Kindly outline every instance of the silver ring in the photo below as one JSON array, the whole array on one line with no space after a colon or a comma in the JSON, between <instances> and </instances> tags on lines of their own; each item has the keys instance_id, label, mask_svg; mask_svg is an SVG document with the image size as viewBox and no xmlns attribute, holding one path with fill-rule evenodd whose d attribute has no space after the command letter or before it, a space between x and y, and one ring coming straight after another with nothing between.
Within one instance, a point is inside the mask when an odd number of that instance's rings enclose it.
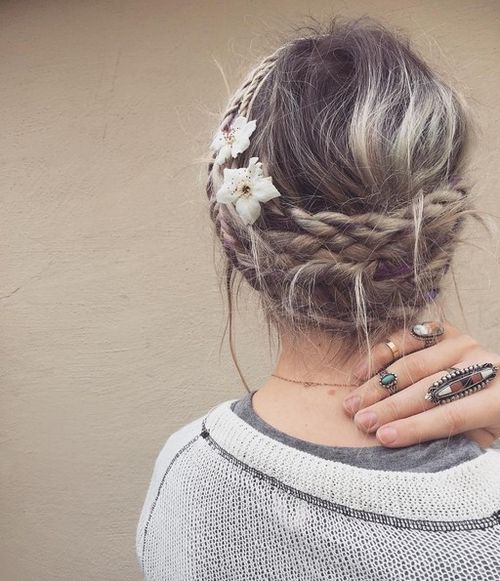
<instances>
[{"instance_id":1,"label":"silver ring","mask_svg":"<svg viewBox=\"0 0 500 581\"><path fill-rule=\"evenodd\" d=\"M411 335L419 340L424 342L424 347L426 348L435 345L439 336L443 335L444 331L443 326L438 323L434 321L427 321L420 323L418 323L412 327L410 331Z\"/></svg>"},{"instance_id":2,"label":"silver ring","mask_svg":"<svg viewBox=\"0 0 500 581\"><path fill-rule=\"evenodd\" d=\"M459 369L453 367L448 369L448 373L432 384L423 398L437 404L443 404L464 397L482 389L497 375L498 367L489 362L482 364L475 364L465 368Z\"/></svg>"},{"instance_id":3,"label":"silver ring","mask_svg":"<svg viewBox=\"0 0 500 581\"><path fill-rule=\"evenodd\" d=\"M388 390L391 395L397 392L397 376L395 373L391 372L386 369L383 369L378 372L380 377L379 379L379 383L384 389Z\"/></svg>"}]
</instances>

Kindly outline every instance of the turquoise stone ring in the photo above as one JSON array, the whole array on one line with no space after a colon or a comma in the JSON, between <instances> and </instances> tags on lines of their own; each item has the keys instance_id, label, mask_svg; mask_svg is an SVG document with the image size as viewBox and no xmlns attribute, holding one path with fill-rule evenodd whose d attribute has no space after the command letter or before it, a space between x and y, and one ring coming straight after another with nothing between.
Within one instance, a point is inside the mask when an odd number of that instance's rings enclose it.
<instances>
[{"instance_id":1,"label":"turquoise stone ring","mask_svg":"<svg viewBox=\"0 0 500 581\"><path fill-rule=\"evenodd\" d=\"M382 387L386 389L392 394L397 393L397 374L390 372L386 369L382 369L384 370L379 371L379 377L380 375L379 383Z\"/></svg>"}]
</instances>

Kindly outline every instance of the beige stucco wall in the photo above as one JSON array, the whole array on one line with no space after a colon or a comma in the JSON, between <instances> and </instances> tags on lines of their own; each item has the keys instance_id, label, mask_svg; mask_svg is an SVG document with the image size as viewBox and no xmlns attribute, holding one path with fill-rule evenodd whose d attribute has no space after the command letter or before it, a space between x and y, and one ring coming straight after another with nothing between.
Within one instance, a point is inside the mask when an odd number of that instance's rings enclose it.
<instances>
[{"instance_id":1,"label":"beige stucco wall","mask_svg":"<svg viewBox=\"0 0 500 581\"><path fill-rule=\"evenodd\" d=\"M474 159L477 187L486 210L497 211L500 120L500 4L495 1L386 0L375 2L280 1L113 1L87 2L6 0L0 4L1 184L1 431L0 578L6 581L132 581L140 578L134 555L135 526L155 456L169 434L218 402L244 393L225 346L218 355L224 312L218 292L203 187L203 165L198 162L225 99L225 87L214 61L222 63L232 88L249 59L264 54L277 31L309 14L318 18L338 12L345 15L371 14L410 31L423 52L462 81L473 102L482 131ZM469 329L493 348L499 347L500 304L495 286L500 282L494 243L482 241L485 251L470 248L462 257L459 277ZM245 375L255 389L271 366L264 334L250 302L243 304L237 326L237 348ZM467 276L473 259L485 278Z\"/></svg>"}]
</instances>

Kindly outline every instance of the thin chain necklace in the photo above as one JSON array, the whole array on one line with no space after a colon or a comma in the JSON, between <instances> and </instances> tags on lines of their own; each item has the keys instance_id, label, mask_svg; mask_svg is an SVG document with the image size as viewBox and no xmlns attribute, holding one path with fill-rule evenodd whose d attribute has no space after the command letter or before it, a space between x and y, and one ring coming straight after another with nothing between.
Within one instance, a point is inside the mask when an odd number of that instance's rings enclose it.
<instances>
[{"instance_id":1,"label":"thin chain necklace","mask_svg":"<svg viewBox=\"0 0 500 581\"><path fill-rule=\"evenodd\" d=\"M324 385L339 387L357 387L357 384L348 384L326 383L317 382L303 381L299 381L285 378L276 374L272 374L270 375L276 377L285 381L302 384L305 387Z\"/></svg>"}]
</instances>

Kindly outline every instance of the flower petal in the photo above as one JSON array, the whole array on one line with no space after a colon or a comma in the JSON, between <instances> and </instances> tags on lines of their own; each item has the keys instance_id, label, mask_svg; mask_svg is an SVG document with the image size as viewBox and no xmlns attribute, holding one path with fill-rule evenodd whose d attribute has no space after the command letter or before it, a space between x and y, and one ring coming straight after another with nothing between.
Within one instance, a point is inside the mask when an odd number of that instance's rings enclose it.
<instances>
[{"instance_id":1,"label":"flower petal","mask_svg":"<svg viewBox=\"0 0 500 581\"><path fill-rule=\"evenodd\" d=\"M215 160L215 163L221 165L225 163L225 161L231 157L231 145L227 143L225 143L221 148L218 153Z\"/></svg>"},{"instance_id":2,"label":"flower petal","mask_svg":"<svg viewBox=\"0 0 500 581\"><path fill-rule=\"evenodd\" d=\"M217 202L227 204L232 203L238 198L235 194L233 189L226 184L223 184L219 189L216 194L216 198Z\"/></svg>"},{"instance_id":3,"label":"flower petal","mask_svg":"<svg viewBox=\"0 0 500 581\"><path fill-rule=\"evenodd\" d=\"M240 130L246 126L247 124L247 117L243 116L240 115L233 120L231 124L231 129L236 130Z\"/></svg>"},{"instance_id":4,"label":"flower petal","mask_svg":"<svg viewBox=\"0 0 500 581\"><path fill-rule=\"evenodd\" d=\"M242 127L241 128L238 133L245 136L249 138L252 134L256 128L256 122L257 121L253 120L249 122L244 126Z\"/></svg>"},{"instance_id":5,"label":"flower petal","mask_svg":"<svg viewBox=\"0 0 500 581\"><path fill-rule=\"evenodd\" d=\"M250 144L250 137L256 127L256 121L254 120L242 126L235 132L235 136L234 141L232 145L232 154L234 158L240 153L244 152Z\"/></svg>"},{"instance_id":6,"label":"flower petal","mask_svg":"<svg viewBox=\"0 0 500 581\"><path fill-rule=\"evenodd\" d=\"M247 177L247 168L224 168L224 184L229 185L232 189L236 190L238 183Z\"/></svg>"},{"instance_id":7,"label":"flower petal","mask_svg":"<svg viewBox=\"0 0 500 581\"><path fill-rule=\"evenodd\" d=\"M249 159L249 164L247 170L247 175L252 181L257 179L261 176L263 176L262 162L259 161L258 157L253 157Z\"/></svg>"},{"instance_id":8,"label":"flower petal","mask_svg":"<svg viewBox=\"0 0 500 581\"><path fill-rule=\"evenodd\" d=\"M215 152L218 152L221 147L226 143L226 140L223 133L219 130L214 137L212 142L210 146L210 149Z\"/></svg>"},{"instance_id":9,"label":"flower petal","mask_svg":"<svg viewBox=\"0 0 500 581\"><path fill-rule=\"evenodd\" d=\"M247 224L253 224L259 216L261 211L260 204L257 199L252 196L246 197L239 197L236 203L236 209L243 221Z\"/></svg>"},{"instance_id":10,"label":"flower petal","mask_svg":"<svg viewBox=\"0 0 500 581\"><path fill-rule=\"evenodd\" d=\"M250 144L250 139L247 137L238 135L233 141L231 149L232 157L235 158L241 153L247 149Z\"/></svg>"},{"instance_id":11,"label":"flower petal","mask_svg":"<svg viewBox=\"0 0 500 581\"><path fill-rule=\"evenodd\" d=\"M277 189L272 183L272 177L261 177L252 182L252 193L260 202L264 203L276 197L281 196L280 192Z\"/></svg>"}]
</instances>

